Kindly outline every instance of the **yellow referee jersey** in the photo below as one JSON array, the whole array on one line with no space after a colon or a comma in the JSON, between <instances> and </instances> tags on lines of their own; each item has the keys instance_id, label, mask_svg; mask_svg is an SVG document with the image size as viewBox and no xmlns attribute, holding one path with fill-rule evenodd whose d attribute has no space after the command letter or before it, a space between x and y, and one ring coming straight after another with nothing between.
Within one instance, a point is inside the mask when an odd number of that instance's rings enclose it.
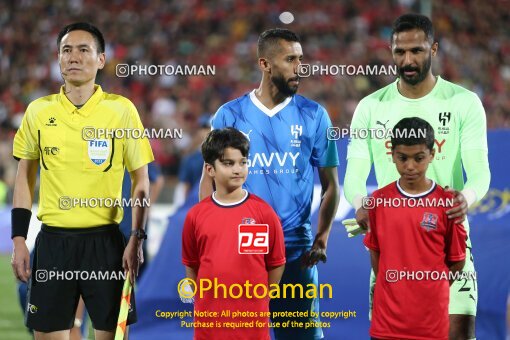
<instances>
[{"instance_id":1,"label":"yellow referee jersey","mask_svg":"<svg viewBox=\"0 0 510 340\"><path fill-rule=\"evenodd\" d=\"M91 98L78 110L65 95L62 86L60 93L40 98L29 104L21 125L14 139L13 156L22 159L39 159L40 169L40 187L38 219L47 225L67 228L92 227L121 222L123 215L122 204L115 204L121 201L124 167L131 172L154 160L149 140L132 130L144 131L136 108L129 99L121 96L103 92L99 85L95 85L95 91Z\"/></svg>"}]
</instances>

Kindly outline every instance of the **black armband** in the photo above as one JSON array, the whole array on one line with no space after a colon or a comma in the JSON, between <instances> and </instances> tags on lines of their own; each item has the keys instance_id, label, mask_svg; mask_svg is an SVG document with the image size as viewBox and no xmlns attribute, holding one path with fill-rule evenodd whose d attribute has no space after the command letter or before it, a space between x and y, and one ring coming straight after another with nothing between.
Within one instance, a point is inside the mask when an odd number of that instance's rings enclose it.
<instances>
[{"instance_id":1,"label":"black armband","mask_svg":"<svg viewBox=\"0 0 510 340\"><path fill-rule=\"evenodd\" d=\"M13 208L11 211L11 239L18 236L23 236L26 240L29 228L30 221L32 213L30 210L23 208Z\"/></svg>"}]
</instances>

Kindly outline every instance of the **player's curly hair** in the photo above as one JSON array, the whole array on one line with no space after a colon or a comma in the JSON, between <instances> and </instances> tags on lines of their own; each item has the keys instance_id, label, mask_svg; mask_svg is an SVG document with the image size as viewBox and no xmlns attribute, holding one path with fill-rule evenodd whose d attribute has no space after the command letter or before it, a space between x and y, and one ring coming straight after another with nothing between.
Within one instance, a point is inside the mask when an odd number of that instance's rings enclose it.
<instances>
[{"instance_id":1,"label":"player's curly hair","mask_svg":"<svg viewBox=\"0 0 510 340\"><path fill-rule=\"evenodd\" d=\"M410 146L414 145L425 144L428 149L432 150L434 146L434 128L426 121L417 117L413 117L409 118L405 118L399 121L394 127L392 131L391 143L393 151L397 145L401 145Z\"/></svg>"},{"instance_id":2,"label":"player's curly hair","mask_svg":"<svg viewBox=\"0 0 510 340\"><path fill-rule=\"evenodd\" d=\"M214 168L214 163L216 159L222 160L226 148L230 147L239 150L243 157L248 157L249 151L249 142L245 135L236 129L231 127L210 131L201 146L202 155L205 163L212 165Z\"/></svg>"}]
</instances>

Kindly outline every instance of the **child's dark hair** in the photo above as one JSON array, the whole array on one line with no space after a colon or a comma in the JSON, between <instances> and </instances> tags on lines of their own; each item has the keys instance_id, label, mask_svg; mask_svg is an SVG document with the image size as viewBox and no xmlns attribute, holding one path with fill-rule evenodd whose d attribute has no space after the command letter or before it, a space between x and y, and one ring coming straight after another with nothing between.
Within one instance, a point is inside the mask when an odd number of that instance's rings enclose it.
<instances>
[{"instance_id":1,"label":"child's dark hair","mask_svg":"<svg viewBox=\"0 0 510 340\"><path fill-rule=\"evenodd\" d=\"M405 118L399 121L393 128L392 133L391 142L393 151L397 145L401 145L410 146L414 145L425 144L428 149L432 150L434 146L434 131L431 125L426 121L417 117L412 117L410 118Z\"/></svg>"},{"instance_id":2,"label":"child's dark hair","mask_svg":"<svg viewBox=\"0 0 510 340\"><path fill-rule=\"evenodd\" d=\"M215 130L209 132L209 133L202 144L201 150L205 162L214 166L214 162L218 159L222 162L225 149L229 147L239 150L244 157L248 157L249 149L249 141L241 132L236 129L231 127Z\"/></svg>"}]
</instances>

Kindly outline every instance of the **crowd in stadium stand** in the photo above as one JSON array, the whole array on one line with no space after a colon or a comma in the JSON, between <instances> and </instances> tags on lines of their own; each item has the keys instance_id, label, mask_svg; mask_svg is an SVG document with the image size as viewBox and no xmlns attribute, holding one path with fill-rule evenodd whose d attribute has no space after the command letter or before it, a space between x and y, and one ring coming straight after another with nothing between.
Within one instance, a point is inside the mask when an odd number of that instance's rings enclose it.
<instances>
[{"instance_id":1,"label":"crowd in stadium stand","mask_svg":"<svg viewBox=\"0 0 510 340\"><path fill-rule=\"evenodd\" d=\"M412 0L387 1L316 1L310 2L245 0L241 1L149 1L133 0L102 2L75 0L54 3L25 0L0 3L0 205L7 200L13 186L16 164L11 155L13 137L28 103L38 97L57 92L62 83L57 61L56 35L64 25L76 21L88 21L99 27L105 36L107 65L97 78L106 92L122 94L134 102L146 128L181 128L184 138L151 140L154 154L171 186L176 182L180 161L185 155L195 150L200 141L194 135L204 115L213 114L221 104L257 87L260 79L256 56L256 44L259 33L271 27L288 27L301 35L305 63L331 65L392 65L389 43L392 20L402 13L421 10L421 2ZM510 128L510 73L510 5L508 1L487 2L455 0L447 3L432 1L431 14L440 48L437 60L433 65L434 73L475 91L483 101L489 128ZM363 97L393 80L395 76L316 76L303 79L299 93L319 102L327 108L334 125L343 127L348 125L358 101ZM141 65L215 65L215 76L141 76L117 77L115 70L118 63ZM286 26L278 19L283 10L292 12L296 20Z\"/></svg>"}]
</instances>

